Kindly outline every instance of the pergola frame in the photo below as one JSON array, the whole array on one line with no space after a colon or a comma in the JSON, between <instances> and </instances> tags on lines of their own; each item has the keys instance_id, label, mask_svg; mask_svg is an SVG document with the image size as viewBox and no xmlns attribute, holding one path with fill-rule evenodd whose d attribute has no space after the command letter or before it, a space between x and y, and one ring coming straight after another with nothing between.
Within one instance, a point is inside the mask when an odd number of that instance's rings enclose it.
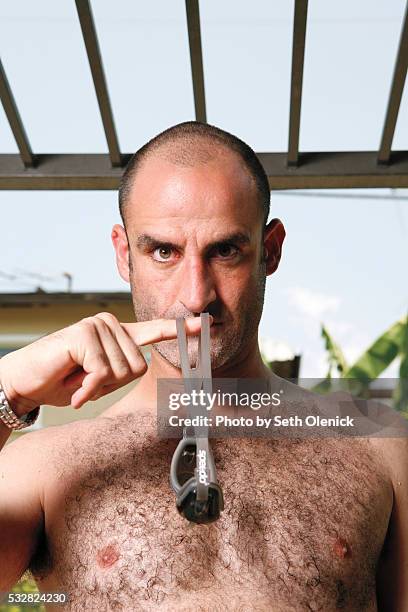
<instances>
[{"instance_id":1,"label":"pergola frame","mask_svg":"<svg viewBox=\"0 0 408 612\"><path fill-rule=\"evenodd\" d=\"M324 152L308 153L299 151L303 72L306 40L308 0L295 0L293 35L291 85L288 140L288 151L283 153L261 152L257 153L267 173L271 189L368 188L408 188L408 151L392 151L392 144L408 67L408 0L403 22L379 150L368 152ZM123 169L130 155L121 153L118 139L94 21L89 0L75 0L79 19L107 142L108 154L37 154L33 153L15 100L4 69L0 61L0 98L19 150L19 154L0 154L0 190L117 190ZM185 0L196 121L206 122L206 107L199 6L198 0Z\"/></svg>"}]
</instances>

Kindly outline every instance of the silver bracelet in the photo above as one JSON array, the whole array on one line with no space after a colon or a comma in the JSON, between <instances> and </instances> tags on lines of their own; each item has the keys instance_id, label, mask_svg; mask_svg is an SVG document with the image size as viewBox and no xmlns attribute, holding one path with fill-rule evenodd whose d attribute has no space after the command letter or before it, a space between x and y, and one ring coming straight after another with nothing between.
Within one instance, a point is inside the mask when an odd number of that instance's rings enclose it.
<instances>
[{"instance_id":1,"label":"silver bracelet","mask_svg":"<svg viewBox=\"0 0 408 612\"><path fill-rule=\"evenodd\" d=\"M35 408L27 414L21 417L18 417L11 408L2 387L0 385L0 421L4 423L9 428L15 430L21 430L33 424L38 417L40 406Z\"/></svg>"}]
</instances>

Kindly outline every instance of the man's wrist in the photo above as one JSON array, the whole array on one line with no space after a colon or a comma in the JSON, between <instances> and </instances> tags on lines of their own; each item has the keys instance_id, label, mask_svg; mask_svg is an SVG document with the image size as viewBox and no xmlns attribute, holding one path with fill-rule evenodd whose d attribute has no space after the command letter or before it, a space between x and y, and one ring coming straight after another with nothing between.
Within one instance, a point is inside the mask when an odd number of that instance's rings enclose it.
<instances>
[{"instance_id":1,"label":"man's wrist","mask_svg":"<svg viewBox=\"0 0 408 612\"><path fill-rule=\"evenodd\" d=\"M31 401L21 397L9 382L8 379L6 370L7 366L3 357L0 361L0 385L6 397L11 410L20 418L32 411L36 407Z\"/></svg>"}]
</instances>

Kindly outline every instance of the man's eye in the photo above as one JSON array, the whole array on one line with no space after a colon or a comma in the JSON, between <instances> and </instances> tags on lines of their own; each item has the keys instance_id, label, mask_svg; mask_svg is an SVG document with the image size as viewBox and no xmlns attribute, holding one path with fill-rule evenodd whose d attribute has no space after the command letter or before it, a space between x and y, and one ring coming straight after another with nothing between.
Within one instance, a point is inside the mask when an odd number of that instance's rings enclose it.
<instances>
[{"instance_id":1,"label":"man's eye","mask_svg":"<svg viewBox=\"0 0 408 612\"><path fill-rule=\"evenodd\" d=\"M157 252L158 255L153 257L156 261L164 261L170 259L171 254L172 250L170 247L156 247L158 248L154 249L153 254L154 256Z\"/></svg>"},{"instance_id":2,"label":"man's eye","mask_svg":"<svg viewBox=\"0 0 408 612\"><path fill-rule=\"evenodd\" d=\"M226 245L220 245L217 249L222 258L228 257L232 255L235 255L238 251L238 250L234 245L228 244L224 244Z\"/></svg>"}]
</instances>

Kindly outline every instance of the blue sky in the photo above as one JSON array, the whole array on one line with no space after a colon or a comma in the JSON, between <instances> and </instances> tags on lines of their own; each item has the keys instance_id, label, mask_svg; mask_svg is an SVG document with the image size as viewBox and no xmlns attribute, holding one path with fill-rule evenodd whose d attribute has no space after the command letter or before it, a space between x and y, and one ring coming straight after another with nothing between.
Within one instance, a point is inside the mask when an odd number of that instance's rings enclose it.
<instances>
[{"instance_id":1,"label":"blue sky","mask_svg":"<svg viewBox=\"0 0 408 612\"><path fill-rule=\"evenodd\" d=\"M287 230L283 259L278 271L268 282L260 335L285 342L303 354L302 376L318 376L325 372L325 358L319 333L320 322L324 321L352 359L407 309L408 216L406 199L391 199L390 190L362 191L373 199L356 199L288 193L272 193L271 215L281 217ZM372 150L378 148L405 4L404 0L326 2L311 0L308 20L300 144L301 150ZM0 5L0 52L33 148L37 152L106 152L106 145L74 3L70 0L31 2L15 0ZM244 138L256 151L284 151L287 143L293 1L206 1L200 3L208 121ZM194 118L184 0L140 2L96 0L92 3L122 151L133 151L154 135L172 124ZM119 220L116 192L0 192L3 227L0 272L18 276L17 282L0 278L0 291L28 291L36 281L22 272L40 273L55 280L41 283L45 290L64 290L62 271L74 274L73 290L127 290L116 271L109 229ZM408 95L405 87L393 148L408 149ZM0 109L0 152L18 151L2 110ZM395 195L408 198L408 190L398 190Z\"/></svg>"}]
</instances>

